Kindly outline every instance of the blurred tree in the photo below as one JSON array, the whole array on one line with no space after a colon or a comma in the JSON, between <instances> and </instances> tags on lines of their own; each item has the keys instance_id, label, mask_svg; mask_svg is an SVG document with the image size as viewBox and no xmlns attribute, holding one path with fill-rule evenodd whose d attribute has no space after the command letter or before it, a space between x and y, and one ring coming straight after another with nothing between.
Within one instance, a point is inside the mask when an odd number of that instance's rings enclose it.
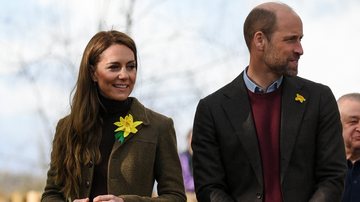
<instances>
[{"instance_id":1,"label":"blurred tree","mask_svg":"<svg viewBox=\"0 0 360 202\"><path fill-rule=\"evenodd\" d=\"M75 1L65 0L55 6L49 5L45 8L59 7L48 17L40 16L38 23L47 28L33 35L32 41L37 41L38 47L32 47L36 50L29 56L27 51L17 51L17 62L18 70L16 74L18 78L24 80L31 87L33 96L36 101L34 113L42 127L42 133L38 135L39 131L28 131L28 136L38 137L38 161L32 166L34 170L39 169L44 174L48 168L49 158L49 153L57 119L66 114L65 109L56 111L54 106L63 105L63 100L68 100L67 106L70 102L70 96L64 99L62 95L68 95L76 81L77 71L82 51L90 36L100 30L118 29L123 30L134 38L138 46L140 61L140 69L134 93L145 105L169 116L174 119L180 141L185 141L185 133L191 127L193 114L199 99L209 93L214 86L223 84L226 73L231 71L231 67L239 53L235 43L225 44L217 30L225 28L224 14L228 7L226 2L219 0L211 4L222 12L208 13L200 9L206 4L200 2L192 7L199 16L188 16L182 10L183 2L177 2L179 8L174 9L175 14L171 16L164 12L164 8L170 8L174 2L165 0L150 0L146 1L126 0L121 1L97 0L86 2L86 5L95 7L96 13L87 7L83 9L84 14L80 15L74 5ZM204 25L191 24L193 17L199 17ZM207 26L211 27L217 34L209 35ZM30 23L24 26L28 29L34 25ZM14 155L13 161L20 161ZM25 180L29 183L36 180ZM78 21L78 18L86 18Z\"/></svg>"}]
</instances>

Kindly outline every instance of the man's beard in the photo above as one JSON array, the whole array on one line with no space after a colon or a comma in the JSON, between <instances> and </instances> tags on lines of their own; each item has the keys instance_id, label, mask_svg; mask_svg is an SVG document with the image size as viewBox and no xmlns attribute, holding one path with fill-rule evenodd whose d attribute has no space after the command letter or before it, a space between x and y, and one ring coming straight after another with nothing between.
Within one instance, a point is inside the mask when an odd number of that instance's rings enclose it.
<instances>
[{"instance_id":1,"label":"man's beard","mask_svg":"<svg viewBox=\"0 0 360 202\"><path fill-rule=\"evenodd\" d=\"M275 50L275 49L271 44L266 52L265 50L264 56L264 60L265 64L269 67L272 72L280 76L297 76L298 72L298 67L297 65L293 67L290 66L290 59L288 58L284 59L279 52ZM293 59L298 58L299 60L300 56L299 57L293 56L292 60Z\"/></svg>"},{"instance_id":2,"label":"man's beard","mask_svg":"<svg viewBox=\"0 0 360 202\"><path fill-rule=\"evenodd\" d=\"M298 72L298 70L297 66L295 67L290 67L288 63L288 61L284 62L281 62L284 64L280 64L278 60L276 64L267 64L271 71L276 74L280 76L297 76Z\"/></svg>"}]
</instances>

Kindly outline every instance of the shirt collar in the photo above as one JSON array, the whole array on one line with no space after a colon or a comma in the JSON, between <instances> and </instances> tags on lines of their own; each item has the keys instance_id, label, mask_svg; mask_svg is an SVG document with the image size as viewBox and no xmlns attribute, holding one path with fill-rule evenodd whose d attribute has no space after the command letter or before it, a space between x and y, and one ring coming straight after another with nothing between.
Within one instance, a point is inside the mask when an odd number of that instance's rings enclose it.
<instances>
[{"instance_id":1,"label":"shirt collar","mask_svg":"<svg viewBox=\"0 0 360 202\"><path fill-rule=\"evenodd\" d=\"M359 167L360 165L360 160L358 160L354 162L350 161L352 160L347 159L347 162L348 168L357 167Z\"/></svg>"},{"instance_id":2,"label":"shirt collar","mask_svg":"<svg viewBox=\"0 0 360 202\"><path fill-rule=\"evenodd\" d=\"M248 67L247 67L244 72L243 77L245 84L248 90L249 90L254 93L269 93L274 91L278 88L279 88L282 82L283 78L283 76L282 76L277 80L272 83L267 89L263 89L252 81L250 81L252 80L248 77L247 72Z\"/></svg>"}]
</instances>

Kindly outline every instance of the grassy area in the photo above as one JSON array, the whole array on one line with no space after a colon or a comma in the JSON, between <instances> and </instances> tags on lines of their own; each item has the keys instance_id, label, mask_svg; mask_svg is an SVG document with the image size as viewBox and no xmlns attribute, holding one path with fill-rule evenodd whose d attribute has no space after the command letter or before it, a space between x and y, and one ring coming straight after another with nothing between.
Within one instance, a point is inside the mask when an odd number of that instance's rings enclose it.
<instances>
[{"instance_id":1,"label":"grassy area","mask_svg":"<svg viewBox=\"0 0 360 202\"><path fill-rule=\"evenodd\" d=\"M31 174L22 174L6 172L0 172L0 196L2 196L6 198L8 198L14 193L19 193L25 195L30 191L33 191L42 192L45 184L46 178L46 176L35 176Z\"/></svg>"}]
</instances>

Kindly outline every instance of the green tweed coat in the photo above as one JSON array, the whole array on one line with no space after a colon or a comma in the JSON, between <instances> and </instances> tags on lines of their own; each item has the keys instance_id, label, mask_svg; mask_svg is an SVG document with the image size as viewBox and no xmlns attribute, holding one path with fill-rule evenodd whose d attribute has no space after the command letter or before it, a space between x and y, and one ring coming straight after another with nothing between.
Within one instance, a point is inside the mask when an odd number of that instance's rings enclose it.
<instances>
[{"instance_id":1,"label":"green tweed coat","mask_svg":"<svg viewBox=\"0 0 360 202\"><path fill-rule=\"evenodd\" d=\"M133 102L129 112L134 117L134 121L140 121L144 122L138 127L138 133L128 135L123 143L116 141L113 146L109 159L108 169L107 184L108 193L113 195L120 196L127 202L145 202L149 201L160 202L186 202L186 197L184 191L183 181L181 171L181 166L178 157L175 132L172 119L155 112L143 106L137 99L133 98ZM94 169L94 164L83 165L82 171L83 177L81 184L79 196L72 196L66 200L64 196L60 191L60 187L54 183L54 172L50 163L50 168L48 172L47 181L41 201L70 201L76 199L89 197ZM158 197L151 197L155 180L156 180ZM63 122L59 121L58 127ZM59 134L55 133L55 136Z\"/></svg>"}]
</instances>

